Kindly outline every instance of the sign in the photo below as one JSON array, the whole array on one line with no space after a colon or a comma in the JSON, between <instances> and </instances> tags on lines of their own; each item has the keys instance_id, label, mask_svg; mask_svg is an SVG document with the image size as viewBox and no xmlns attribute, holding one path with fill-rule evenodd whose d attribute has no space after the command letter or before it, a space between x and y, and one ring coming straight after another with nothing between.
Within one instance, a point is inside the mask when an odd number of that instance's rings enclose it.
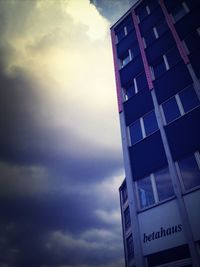
<instances>
[{"instance_id":1,"label":"sign","mask_svg":"<svg viewBox=\"0 0 200 267\"><path fill-rule=\"evenodd\" d=\"M144 255L155 253L159 251L182 245L186 242L183 230L183 228L176 201L175 199L140 213L138 216L139 220L141 239L143 250Z\"/></svg>"}]
</instances>

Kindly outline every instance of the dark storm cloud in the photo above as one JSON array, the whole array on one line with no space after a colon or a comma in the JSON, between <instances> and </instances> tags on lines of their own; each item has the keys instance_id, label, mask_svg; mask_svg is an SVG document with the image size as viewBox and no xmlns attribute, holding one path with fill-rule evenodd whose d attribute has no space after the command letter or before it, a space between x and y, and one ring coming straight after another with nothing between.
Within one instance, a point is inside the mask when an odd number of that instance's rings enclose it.
<instances>
[{"instance_id":1,"label":"dark storm cloud","mask_svg":"<svg viewBox=\"0 0 200 267\"><path fill-rule=\"evenodd\" d=\"M116 248L110 251L109 246L98 244L98 239L97 235L89 242L79 237L81 233L95 226L97 230L105 227L105 223L100 222L90 211L96 207L95 199L91 204L91 199L85 197L60 195L44 195L37 198L36 197L0 198L1 220L1 233L0 248L2 252L0 256L0 262L6 262L9 264L15 264L15 266L42 266L46 264L53 266L60 264L91 264L95 265L111 262L117 257L120 249ZM79 257L74 257L74 252ZM65 234L70 232L70 235Z\"/></svg>"},{"instance_id":2,"label":"dark storm cloud","mask_svg":"<svg viewBox=\"0 0 200 267\"><path fill-rule=\"evenodd\" d=\"M0 128L2 129L0 133L0 146L1 150L0 157L2 161L7 161L24 165L45 165L50 168L61 173L65 173L66 176L84 180L93 180L104 177L120 164L120 158L105 148L98 147L85 141L69 130L64 140L65 144L69 149L63 151L62 146L57 144L64 142L58 128L57 131L46 128L42 123L38 114L44 105L41 101L39 91L35 89L37 85L19 69L15 69L14 77L7 77L0 73L1 88L0 89ZM73 142L74 146L70 146Z\"/></svg>"},{"instance_id":3,"label":"dark storm cloud","mask_svg":"<svg viewBox=\"0 0 200 267\"><path fill-rule=\"evenodd\" d=\"M91 4L95 5L99 12L105 17L113 24L119 20L119 18L138 0L90 0Z\"/></svg>"},{"instance_id":4,"label":"dark storm cloud","mask_svg":"<svg viewBox=\"0 0 200 267\"><path fill-rule=\"evenodd\" d=\"M19 44L23 39L26 33L33 29L37 16L34 12L40 12L44 15L37 5L37 1L9 1L0 1L0 30L1 34L0 49L0 159L0 266L15 267L83 266L102 266L111 267L123 266L122 260L122 248L121 229L118 216L119 212L118 201L115 194L111 193L109 179L113 182L113 176L121 175L122 161L118 146L107 146L95 140L92 129L87 128L88 136L82 136L81 132L68 125L68 121L76 121L74 114L64 113L66 117L65 127L57 126L57 122L63 114L57 106L54 117L54 106L49 104L49 96L52 92L52 87L56 88L53 99L59 91L59 83L47 75L41 83L40 79L43 74L32 72L27 68L32 64L31 57L41 56L46 52L49 45L56 46L62 38L67 39L62 31L56 31L44 32L38 38L33 40L19 53ZM46 13L50 22L54 14L60 23L64 16L60 15L59 4L54 8ZM102 115L102 121L99 121L99 138L102 132L109 131L104 124L106 116ZM24 53L32 53L25 64L22 59ZM80 123L87 114L82 113L80 117ZM80 32L86 29L85 25L80 26ZM70 101L66 98L66 106L71 106ZM54 2L39 1L43 4ZM77 35L77 30L73 34L73 38ZM18 43L11 42L16 39ZM46 25L41 25L44 30ZM34 18L33 22L30 18Z\"/></svg>"}]
</instances>

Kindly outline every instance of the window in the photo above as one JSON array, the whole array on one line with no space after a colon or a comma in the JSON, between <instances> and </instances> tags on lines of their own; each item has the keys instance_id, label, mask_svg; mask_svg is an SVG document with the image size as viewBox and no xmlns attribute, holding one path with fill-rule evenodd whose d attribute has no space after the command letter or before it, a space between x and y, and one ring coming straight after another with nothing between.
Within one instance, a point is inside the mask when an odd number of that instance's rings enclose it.
<instances>
[{"instance_id":1,"label":"window","mask_svg":"<svg viewBox=\"0 0 200 267\"><path fill-rule=\"evenodd\" d=\"M199 152L195 152L194 154L188 156L183 159L179 160L176 164L181 181L185 190L189 190L198 186L200 186L200 157Z\"/></svg>"},{"instance_id":2,"label":"window","mask_svg":"<svg viewBox=\"0 0 200 267\"><path fill-rule=\"evenodd\" d=\"M168 25L167 25L166 21L162 21L162 22L156 25L157 32L159 36L163 35L168 29Z\"/></svg>"},{"instance_id":3,"label":"window","mask_svg":"<svg viewBox=\"0 0 200 267\"><path fill-rule=\"evenodd\" d=\"M142 209L158 203L171 197L174 195L174 192L171 179L168 168L163 169L151 174L148 176L136 182L139 201L139 205Z\"/></svg>"},{"instance_id":4,"label":"window","mask_svg":"<svg viewBox=\"0 0 200 267\"><path fill-rule=\"evenodd\" d=\"M167 31L167 27L168 27L166 22L164 21L163 21L160 23L155 25L152 29L145 33L143 39L145 44L145 48L151 44L157 39L161 36Z\"/></svg>"},{"instance_id":5,"label":"window","mask_svg":"<svg viewBox=\"0 0 200 267\"><path fill-rule=\"evenodd\" d=\"M129 63L132 59L132 54L130 49L128 50L121 56L120 61L120 68L122 68Z\"/></svg>"},{"instance_id":6,"label":"window","mask_svg":"<svg viewBox=\"0 0 200 267\"><path fill-rule=\"evenodd\" d=\"M143 134L141 128L140 119L136 121L132 124L131 125L129 128L130 134L131 143L132 145L143 139Z\"/></svg>"},{"instance_id":7,"label":"window","mask_svg":"<svg viewBox=\"0 0 200 267\"><path fill-rule=\"evenodd\" d=\"M164 60L164 54L161 59L153 66L154 77L157 78L167 71L167 70L166 63L165 65L166 60Z\"/></svg>"},{"instance_id":8,"label":"window","mask_svg":"<svg viewBox=\"0 0 200 267\"><path fill-rule=\"evenodd\" d=\"M131 225L130 213L129 208L128 206L124 213L124 219L125 229L128 230Z\"/></svg>"},{"instance_id":9,"label":"window","mask_svg":"<svg viewBox=\"0 0 200 267\"><path fill-rule=\"evenodd\" d=\"M184 45L187 52L187 54L191 53L199 49L200 45L200 28L197 28L197 29L187 36L183 42Z\"/></svg>"},{"instance_id":10,"label":"window","mask_svg":"<svg viewBox=\"0 0 200 267\"><path fill-rule=\"evenodd\" d=\"M139 54L140 50L139 51L139 46L136 44L134 44L131 48L126 51L120 58L120 68L122 68L126 65L134 58Z\"/></svg>"},{"instance_id":11,"label":"window","mask_svg":"<svg viewBox=\"0 0 200 267\"><path fill-rule=\"evenodd\" d=\"M154 73L154 77L157 78L163 74L172 67L178 62L181 60L180 54L177 48L178 47L173 47L173 48L166 52L166 54L162 55L162 57L154 64L152 69Z\"/></svg>"},{"instance_id":12,"label":"window","mask_svg":"<svg viewBox=\"0 0 200 267\"><path fill-rule=\"evenodd\" d=\"M123 27L117 31L116 36L116 43L120 42L127 34L128 33L127 28L125 25L124 27Z\"/></svg>"},{"instance_id":13,"label":"window","mask_svg":"<svg viewBox=\"0 0 200 267\"><path fill-rule=\"evenodd\" d=\"M182 59L181 58L178 48L175 46L166 53L166 59L168 63L169 68L168 69L173 66L178 62Z\"/></svg>"},{"instance_id":14,"label":"window","mask_svg":"<svg viewBox=\"0 0 200 267\"><path fill-rule=\"evenodd\" d=\"M179 96L185 113L189 111L199 105L199 100L193 87L193 85L191 85L184 90L179 93Z\"/></svg>"},{"instance_id":15,"label":"window","mask_svg":"<svg viewBox=\"0 0 200 267\"><path fill-rule=\"evenodd\" d=\"M166 124L172 121L181 116L181 114L175 97L170 98L167 102L163 103L162 107L165 117Z\"/></svg>"},{"instance_id":16,"label":"window","mask_svg":"<svg viewBox=\"0 0 200 267\"><path fill-rule=\"evenodd\" d=\"M132 145L133 145L151 134L158 130L158 126L154 110L152 110L152 111L148 113L143 117L137 120L129 126L130 140Z\"/></svg>"},{"instance_id":17,"label":"window","mask_svg":"<svg viewBox=\"0 0 200 267\"><path fill-rule=\"evenodd\" d=\"M128 100L129 99L136 94L145 87L147 87L147 83L146 76L144 72L141 73L134 78L133 79L125 88L124 90L125 96L125 100Z\"/></svg>"},{"instance_id":18,"label":"window","mask_svg":"<svg viewBox=\"0 0 200 267\"><path fill-rule=\"evenodd\" d=\"M127 200L128 199L127 188L126 184L124 184L124 187L123 185L121 193L122 195L122 200L124 204Z\"/></svg>"},{"instance_id":19,"label":"window","mask_svg":"<svg viewBox=\"0 0 200 267\"><path fill-rule=\"evenodd\" d=\"M127 246L127 252L128 260L131 260L134 256L134 252L133 239L132 234L127 238L126 242Z\"/></svg>"},{"instance_id":20,"label":"window","mask_svg":"<svg viewBox=\"0 0 200 267\"><path fill-rule=\"evenodd\" d=\"M170 179L168 168L167 168L159 171L154 174L155 180L158 196L158 200L161 201L168 198L172 197L174 194L173 185L172 187L171 177Z\"/></svg>"},{"instance_id":21,"label":"window","mask_svg":"<svg viewBox=\"0 0 200 267\"><path fill-rule=\"evenodd\" d=\"M193 85L191 85L181 91L179 93L172 97L161 105L161 110L163 114L163 118L166 125L167 124L173 121L198 106L199 106L200 102L194 89Z\"/></svg>"},{"instance_id":22,"label":"window","mask_svg":"<svg viewBox=\"0 0 200 267\"><path fill-rule=\"evenodd\" d=\"M153 43L155 39L156 39L154 30L152 28L151 30L146 33L145 33L144 37L145 43L147 47L152 43Z\"/></svg>"},{"instance_id":23,"label":"window","mask_svg":"<svg viewBox=\"0 0 200 267\"><path fill-rule=\"evenodd\" d=\"M149 176L138 181L137 184L138 191L139 197L140 207L143 208L144 208L151 205L155 203L154 195L151 181L151 177Z\"/></svg>"},{"instance_id":24,"label":"window","mask_svg":"<svg viewBox=\"0 0 200 267\"><path fill-rule=\"evenodd\" d=\"M158 127L158 126L156 118L155 113L156 112L152 111L150 112L143 117L144 128L145 130L145 135L147 136L151 134L156 131L157 131Z\"/></svg>"},{"instance_id":25,"label":"window","mask_svg":"<svg viewBox=\"0 0 200 267\"><path fill-rule=\"evenodd\" d=\"M141 21L148 15L150 14L150 10L149 6L143 6L143 7L139 9L137 13L138 13L139 19Z\"/></svg>"},{"instance_id":26,"label":"window","mask_svg":"<svg viewBox=\"0 0 200 267\"><path fill-rule=\"evenodd\" d=\"M172 12L172 15L174 19L174 22L176 22L186 15L189 11L189 9L186 3L184 2L180 3L182 4L176 6Z\"/></svg>"}]
</instances>

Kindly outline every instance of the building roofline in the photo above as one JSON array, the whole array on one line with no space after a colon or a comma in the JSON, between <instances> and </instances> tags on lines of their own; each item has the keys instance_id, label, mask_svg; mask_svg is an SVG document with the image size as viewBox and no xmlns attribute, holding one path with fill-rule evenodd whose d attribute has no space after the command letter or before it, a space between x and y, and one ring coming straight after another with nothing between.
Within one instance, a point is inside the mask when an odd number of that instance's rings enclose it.
<instances>
[{"instance_id":1,"label":"building roofline","mask_svg":"<svg viewBox=\"0 0 200 267\"><path fill-rule=\"evenodd\" d=\"M110 30L114 28L131 12L131 10L136 8L142 1L143 0L139 0L131 6L126 12L126 13L119 18L110 28Z\"/></svg>"},{"instance_id":2,"label":"building roofline","mask_svg":"<svg viewBox=\"0 0 200 267\"><path fill-rule=\"evenodd\" d=\"M119 188L119 192L120 191L122 187L123 187L126 182L126 178L125 177Z\"/></svg>"}]
</instances>

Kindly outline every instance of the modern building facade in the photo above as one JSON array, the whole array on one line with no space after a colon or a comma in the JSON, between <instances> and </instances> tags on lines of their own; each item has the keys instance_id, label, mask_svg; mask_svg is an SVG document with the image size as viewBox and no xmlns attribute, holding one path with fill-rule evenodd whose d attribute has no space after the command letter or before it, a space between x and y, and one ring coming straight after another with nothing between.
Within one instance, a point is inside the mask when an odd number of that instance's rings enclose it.
<instances>
[{"instance_id":1,"label":"modern building facade","mask_svg":"<svg viewBox=\"0 0 200 267\"><path fill-rule=\"evenodd\" d=\"M200 267L200 111L200 0L138 0L122 18L111 27L111 31L117 93L125 171L126 177L120 188L120 198L126 267L146 267L161 266L165 267L182 266Z\"/></svg>"}]
</instances>

